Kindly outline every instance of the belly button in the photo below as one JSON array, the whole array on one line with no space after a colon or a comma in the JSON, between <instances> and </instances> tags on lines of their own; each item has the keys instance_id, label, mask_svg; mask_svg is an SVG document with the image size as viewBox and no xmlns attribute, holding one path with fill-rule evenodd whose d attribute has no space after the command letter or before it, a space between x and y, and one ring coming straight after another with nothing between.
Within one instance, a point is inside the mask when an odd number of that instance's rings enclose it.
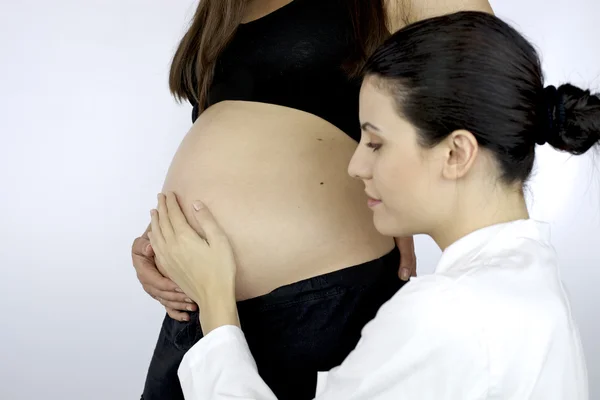
<instances>
[{"instance_id":1,"label":"belly button","mask_svg":"<svg viewBox=\"0 0 600 400\"><path fill-rule=\"evenodd\" d=\"M320 182L320 185L324 185L324 182Z\"/></svg>"}]
</instances>

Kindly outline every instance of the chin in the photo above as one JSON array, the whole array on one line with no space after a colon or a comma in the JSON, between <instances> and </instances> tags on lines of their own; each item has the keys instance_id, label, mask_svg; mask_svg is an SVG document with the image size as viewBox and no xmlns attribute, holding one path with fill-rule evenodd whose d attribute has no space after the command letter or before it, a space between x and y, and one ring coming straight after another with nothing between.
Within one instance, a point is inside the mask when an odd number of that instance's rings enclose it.
<instances>
[{"instance_id":1,"label":"chin","mask_svg":"<svg viewBox=\"0 0 600 400\"><path fill-rule=\"evenodd\" d=\"M379 216L375 212L373 219L375 228L379 233L383 235L392 237L397 236L397 227L394 222L393 219L388 216L382 216L384 215Z\"/></svg>"},{"instance_id":2,"label":"chin","mask_svg":"<svg viewBox=\"0 0 600 400\"><path fill-rule=\"evenodd\" d=\"M398 222L391 216L382 214L378 215L375 213L373 218L375 227L377 231L381 234L385 236L396 237L404 237L413 236L416 232L403 224Z\"/></svg>"}]
</instances>

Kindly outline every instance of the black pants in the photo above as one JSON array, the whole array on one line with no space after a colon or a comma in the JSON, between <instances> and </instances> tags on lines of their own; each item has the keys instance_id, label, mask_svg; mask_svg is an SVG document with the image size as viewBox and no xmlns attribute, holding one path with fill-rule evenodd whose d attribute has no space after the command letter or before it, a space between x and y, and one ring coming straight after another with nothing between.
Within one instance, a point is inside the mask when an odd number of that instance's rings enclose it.
<instances>
[{"instance_id":1,"label":"black pants","mask_svg":"<svg viewBox=\"0 0 600 400\"><path fill-rule=\"evenodd\" d=\"M401 288L404 283L398 278L399 258L398 249L394 250L382 258L279 288L264 296L239 302L238 309L242 327L261 376L280 400L305 400L314 398L318 371L327 371L341 363L357 344L364 325L375 317L377 310ZM142 400L183 400L177 370L184 355L202 336L197 313L192 313L190 322L178 322L166 315L148 372Z\"/></svg>"}]
</instances>

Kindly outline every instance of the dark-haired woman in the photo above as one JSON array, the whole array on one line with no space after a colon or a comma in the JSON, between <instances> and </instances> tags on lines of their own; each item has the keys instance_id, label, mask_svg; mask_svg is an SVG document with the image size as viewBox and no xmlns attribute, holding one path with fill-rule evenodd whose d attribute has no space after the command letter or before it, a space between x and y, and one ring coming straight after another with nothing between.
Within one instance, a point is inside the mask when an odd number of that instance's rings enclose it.
<instances>
[{"instance_id":1,"label":"dark-haired woman","mask_svg":"<svg viewBox=\"0 0 600 400\"><path fill-rule=\"evenodd\" d=\"M510 26L487 13L465 12L434 18L411 25L393 35L367 62L360 98L361 141L349 165L349 174L363 181L377 231L390 237L420 234L430 235L444 252L434 274L413 279L380 308L375 319L364 328L360 342L342 364L319 376L317 399L381 400L404 399L435 400L515 399L556 400L588 400L587 373L579 334L559 275L557 257L551 245L548 224L530 220L522 188L533 168L536 144L547 144L575 155L584 153L600 143L600 97L571 85L545 87L539 59L532 45ZM185 220L174 195L159 196L158 211L152 210L151 242L158 259L175 282L199 304L205 337L186 354L179 371L186 399L273 399L277 398L259 376L240 325L234 297L236 265L234 254L225 235L207 208L200 202L183 203L186 208L196 207L193 220L202 234L198 234Z\"/></svg>"},{"instance_id":2,"label":"dark-haired woman","mask_svg":"<svg viewBox=\"0 0 600 400\"><path fill-rule=\"evenodd\" d=\"M370 212L362 206L366 198L360 183L349 178L345 171L359 139L358 106L359 81L355 77L365 58L393 31L405 22L466 8L490 11L487 0L404 1L396 0L201 0L190 29L183 38L173 60L170 79L171 90L179 98L193 102L195 123L175 155L163 189L176 192L183 205L196 198L208 203L232 241L239 265L235 286L241 321L261 374L275 393L286 399L308 399L315 393L316 371L328 369L340 363L357 343L363 326L374 317L377 309L402 287L398 266L410 267L413 252L410 239L398 239L382 236L373 225ZM156 265L146 239L137 239L133 251L134 264L144 288L168 309L147 376L143 398L147 400L183 399L176 372L184 353L203 336L197 313L180 312L197 308L189 294L176 292L177 288ZM190 217L192 209L183 210Z\"/></svg>"}]
</instances>

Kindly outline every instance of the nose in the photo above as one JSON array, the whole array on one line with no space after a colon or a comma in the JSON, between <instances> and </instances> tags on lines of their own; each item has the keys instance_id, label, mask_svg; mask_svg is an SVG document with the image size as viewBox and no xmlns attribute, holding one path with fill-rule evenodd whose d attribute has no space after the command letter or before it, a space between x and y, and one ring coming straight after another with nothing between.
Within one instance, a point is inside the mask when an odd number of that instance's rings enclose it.
<instances>
[{"instance_id":1,"label":"nose","mask_svg":"<svg viewBox=\"0 0 600 400\"><path fill-rule=\"evenodd\" d=\"M370 157L365 153L366 147L359 144L354 153L350 161L348 168L348 174L353 178L364 180L371 178L371 172Z\"/></svg>"}]
</instances>

